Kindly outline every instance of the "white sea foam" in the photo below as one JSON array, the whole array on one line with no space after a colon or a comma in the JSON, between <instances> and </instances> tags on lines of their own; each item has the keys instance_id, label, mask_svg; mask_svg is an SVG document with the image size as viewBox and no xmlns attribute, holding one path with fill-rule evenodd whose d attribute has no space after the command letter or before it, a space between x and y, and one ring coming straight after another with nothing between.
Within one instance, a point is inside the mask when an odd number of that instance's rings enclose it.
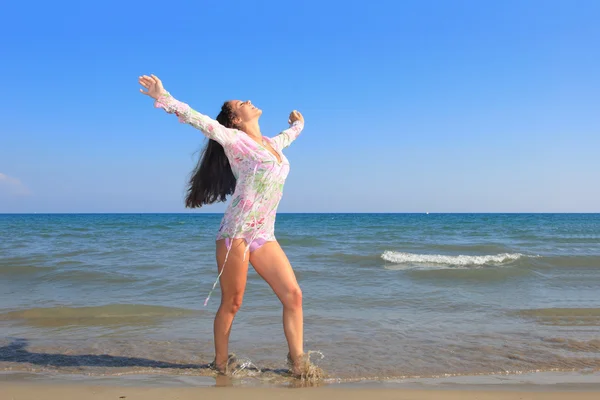
<instances>
[{"instance_id":1,"label":"white sea foam","mask_svg":"<svg viewBox=\"0 0 600 400\"><path fill-rule=\"evenodd\" d=\"M482 255L478 256L470 255L456 255L456 256L432 254L419 254L389 251L385 251L381 256L384 260L398 265L388 267L391 269L434 269L459 268L480 267L486 265L500 265L510 263L519 259L528 256L518 253L505 253L494 255Z\"/></svg>"}]
</instances>

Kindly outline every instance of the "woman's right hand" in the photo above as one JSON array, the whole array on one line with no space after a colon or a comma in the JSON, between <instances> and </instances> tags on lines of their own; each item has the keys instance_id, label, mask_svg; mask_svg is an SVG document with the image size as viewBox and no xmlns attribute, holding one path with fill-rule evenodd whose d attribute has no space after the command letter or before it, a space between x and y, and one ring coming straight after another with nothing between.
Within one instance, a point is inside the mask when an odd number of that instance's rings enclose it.
<instances>
[{"instance_id":1,"label":"woman's right hand","mask_svg":"<svg viewBox=\"0 0 600 400\"><path fill-rule=\"evenodd\" d=\"M148 75L144 75L139 77L139 84L148 90L144 92L144 89L140 89L141 93L149 96L156 100L165 92L164 88L160 79L154 75L146 76Z\"/></svg>"},{"instance_id":2,"label":"woman's right hand","mask_svg":"<svg viewBox=\"0 0 600 400\"><path fill-rule=\"evenodd\" d=\"M299 121L303 123L304 123L304 119L302 115L299 111L294 110L294 111L291 112L289 117L288 122L290 125L294 123L295 121Z\"/></svg>"}]
</instances>

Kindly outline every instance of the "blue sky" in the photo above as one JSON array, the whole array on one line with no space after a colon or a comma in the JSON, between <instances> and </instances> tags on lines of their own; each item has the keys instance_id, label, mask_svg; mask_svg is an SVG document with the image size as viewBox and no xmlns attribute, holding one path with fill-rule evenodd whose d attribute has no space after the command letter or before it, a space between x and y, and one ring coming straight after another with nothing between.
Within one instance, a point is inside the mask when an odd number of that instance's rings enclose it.
<instances>
[{"instance_id":1,"label":"blue sky","mask_svg":"<svg viewBox=\"0 0 600 400\"><path fill-rule=\"evenodd\" d=\"M305 131L286 153L292 164L279 212L600 212L600 1L327 1L280 1L98 2L13 2L3 5L0 28L2 95L0 99L0 212L187 212L182 203L187 179L205 139L200 133L153 107L151 100L138 92L137 75L156 73L175 97L214 118L225 99L250 99L264 111L261 121L262 134L273 135L286 128L289 111L299 109L306 118ZM224 203L205 207L199 212L222 212Z\"/></svg>"}]
</instances>

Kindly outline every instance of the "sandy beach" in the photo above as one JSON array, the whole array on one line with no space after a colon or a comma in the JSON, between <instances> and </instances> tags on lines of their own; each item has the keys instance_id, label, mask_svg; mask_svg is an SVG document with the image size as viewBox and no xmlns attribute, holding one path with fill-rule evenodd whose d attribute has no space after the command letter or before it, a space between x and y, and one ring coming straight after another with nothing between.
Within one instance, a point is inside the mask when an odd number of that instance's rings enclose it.
<instances>
[{"instance_id":1,"label":"sandy beach","mask_svg":"<svg viewBox=\"0 0 600 400\"><path fill-rule=\"evenodd\" d=\"M365 399L426 400L442 399L447 400L523 400L595 400L600 398L600 391L528 391L498 390L494 391L466 390L425 390L391 389L321 388L286 389L282 388L234 388L230 387L198 388L179 388L92 386L79 384L69 385L44 385L17 383L1 383L0 388L0 400L51 400L112 399L142 400L187 400L207 398L215 400L241 398L248 400L293 399L329 400L333 398L341 398L349 400Z\"/></svg>"}]
</instances>

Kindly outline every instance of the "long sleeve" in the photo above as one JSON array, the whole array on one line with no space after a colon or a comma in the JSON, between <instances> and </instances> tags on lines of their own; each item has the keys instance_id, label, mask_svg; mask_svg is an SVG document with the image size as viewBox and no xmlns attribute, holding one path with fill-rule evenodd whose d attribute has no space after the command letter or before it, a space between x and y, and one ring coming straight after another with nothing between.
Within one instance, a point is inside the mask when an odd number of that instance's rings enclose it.
<instances>
[{"instance_id":1,"label":"long sleeve","mask_svg":"<svg viewBox=\"0 0 600 400\"><path fill-rule=\"evenodd\" d=\"M177 100L171 96L169 92L164 92L154 103L155 108L161 108L168 113L177 115L178 119L182 123L188 124L201 131L207 137L216 141L224 147L231 145L238 140L239 132L234 129L226 128L217 121L194 110L187 104Z\"/></svg>"},{"instance_id":2,"label":"long sleeve","mask_svg":"<svg viewBox=\"0 0 600 400\"><path fill-rule=\"evenodd\" d=\"M289 146L300 134L304 127L304 123L300 121L295 121L291 126L291 127L283 131L274 137L272 139L279 148L279 149L283 149Z\"/></svg>"}]
</instances>

